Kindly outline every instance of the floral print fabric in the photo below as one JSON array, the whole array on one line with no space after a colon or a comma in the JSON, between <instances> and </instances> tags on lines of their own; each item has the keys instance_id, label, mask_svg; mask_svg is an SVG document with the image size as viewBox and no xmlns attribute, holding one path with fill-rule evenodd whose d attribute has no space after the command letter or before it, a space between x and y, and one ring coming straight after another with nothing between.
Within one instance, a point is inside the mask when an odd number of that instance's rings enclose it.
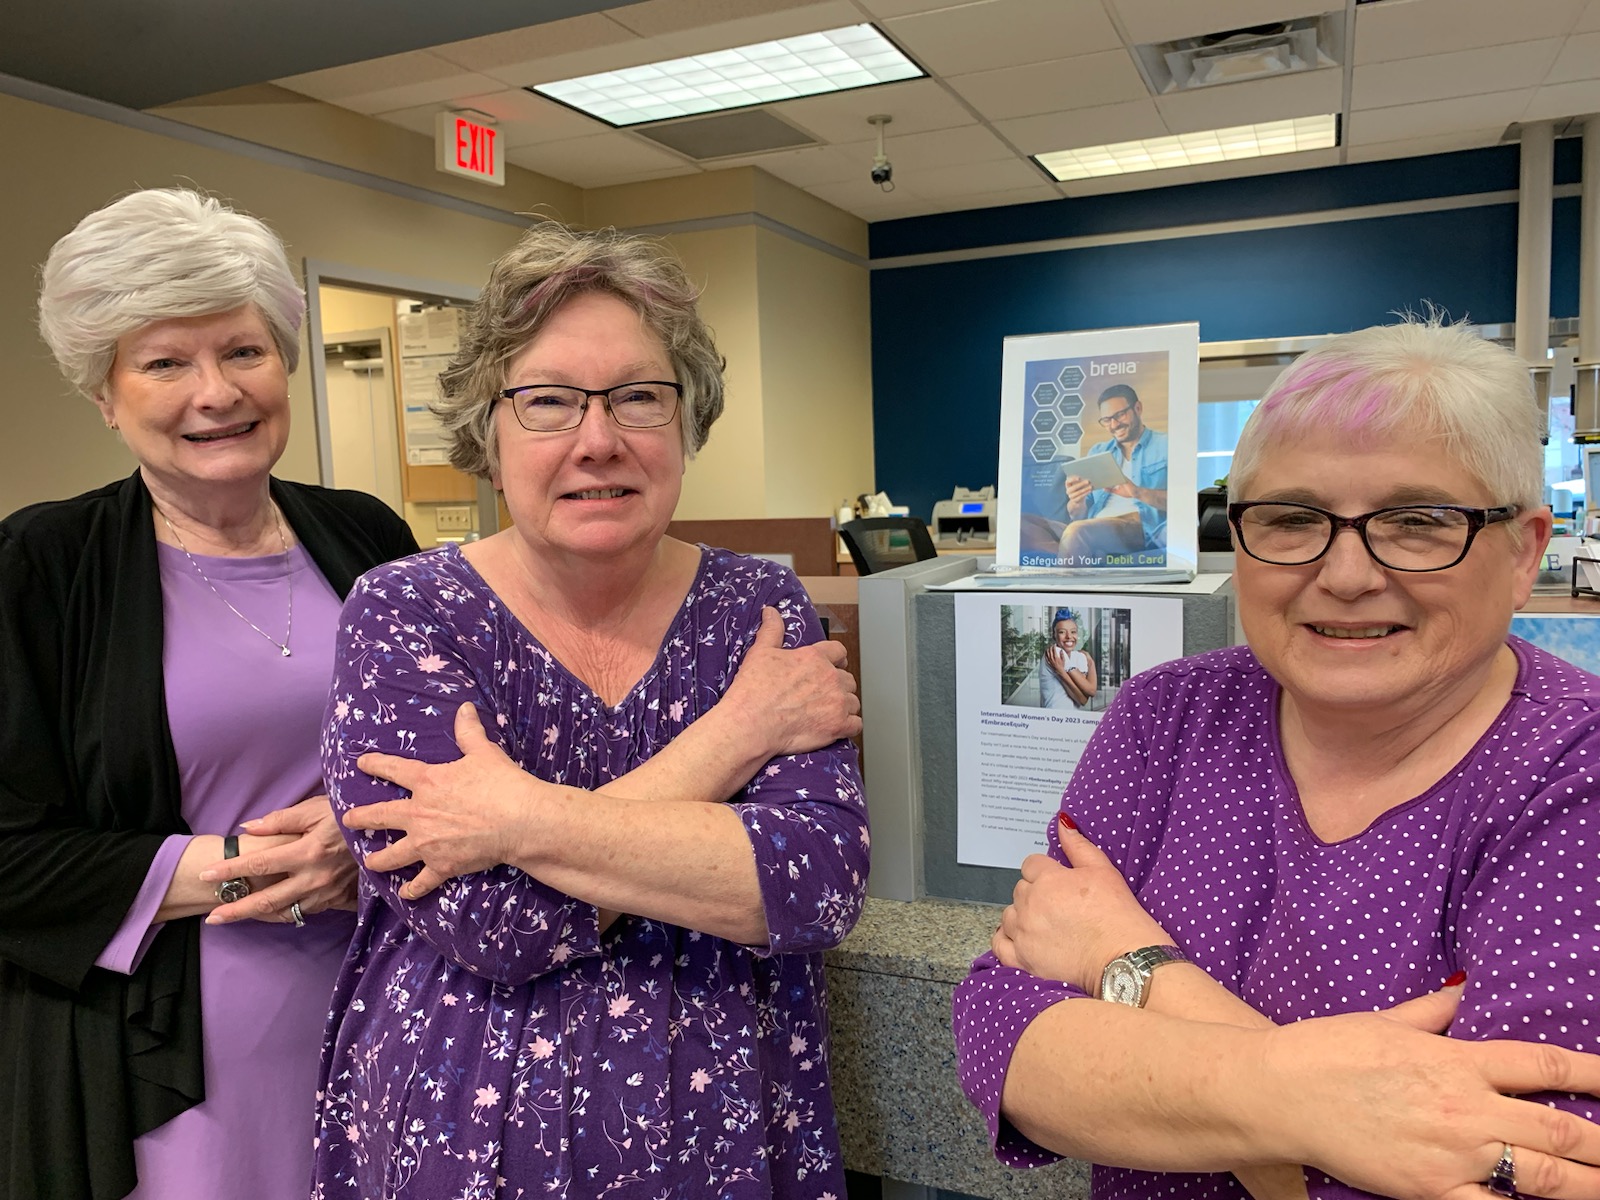
<instances>
[{"instance_id":1,"label":"floral print fabric","mask_svg":"<svg viewBox=\"0 0 1600 1200\"><path fill-rule=\"evenodd\" d=\"M414 871L363 875L358 928L332 1001L319 1092L314 1198L464 1200L601 1197L843 1200L844 1184L828 1078L826 1000L821 951L840 942L856 921L864 897L870 840L855 748L844 741L815 753L773 759L734 801L755 850L770 943L756 948L626 914L600 935L596 910L509 865L455 879L416 903L399 899L397 889ZM344 607L324 739L325 778L338 811L402 794L353 766L367 750L441 761L458 757L451 731L457 706L474 702L489 733L522 768L548 781L592 789L637 767L717 702L730 684L768 604L783 614L788 646L818 640L821 630L799 580L780 566L718 550L703 550L699 572L653 664L622 702L611 709L570 673L511 615L454 546L369 571ZM359 862L396 835L345 831Z\"/></svg>"}]
</instances>

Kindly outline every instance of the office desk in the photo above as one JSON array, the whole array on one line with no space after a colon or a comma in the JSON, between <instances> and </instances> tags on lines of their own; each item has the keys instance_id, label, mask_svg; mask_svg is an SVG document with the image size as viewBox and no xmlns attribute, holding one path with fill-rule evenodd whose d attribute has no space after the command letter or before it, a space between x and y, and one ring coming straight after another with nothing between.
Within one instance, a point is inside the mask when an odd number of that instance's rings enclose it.
<instances>
[{"instance_id":1,"label":"office desk","mask_svg":"<svg viewBox=\"0 0 1600 1200\"><path fill-rule=\"evenodd\" d=\"M973 547L941 546L935 545L940 557L951 555L994 557L995 552L994 546ZM837 554L838 572L840 576L856 577L857 573L852 560L841 544Z\"/></svg>"}]
</instances>

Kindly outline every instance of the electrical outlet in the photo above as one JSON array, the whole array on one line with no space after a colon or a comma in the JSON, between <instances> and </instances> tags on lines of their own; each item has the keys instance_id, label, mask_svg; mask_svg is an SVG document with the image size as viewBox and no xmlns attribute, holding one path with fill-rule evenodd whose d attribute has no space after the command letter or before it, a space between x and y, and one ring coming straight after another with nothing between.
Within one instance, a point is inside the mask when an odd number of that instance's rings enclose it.
<instances>
[{"instance_id":1,"label":"electrical outlet","mask_svg":"<svg viewBox=\"0 0 1600 1200\"><path fill-rule=\"evenodd\" d=\"M470 532L473 528L473 520L472 509L468 506L437 506L435 510L435 521L436 529L441 532Z\"/></svg>"}]
</instances>

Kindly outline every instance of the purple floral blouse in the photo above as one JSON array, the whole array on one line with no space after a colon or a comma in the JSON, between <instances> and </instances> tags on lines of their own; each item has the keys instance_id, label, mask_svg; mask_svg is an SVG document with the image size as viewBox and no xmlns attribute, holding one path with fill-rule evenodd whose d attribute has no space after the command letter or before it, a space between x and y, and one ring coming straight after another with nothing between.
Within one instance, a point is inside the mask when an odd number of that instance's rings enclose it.
<instances>
[{"instance_id":1,"label":"purple floral blouse","mask_svg":"<svg viewBox=\"0 0 1600 1200\"><path fill-rule=\"evenodd\" d=\"M358 927L332 1000L319 1088L314 1198L434 1200L607 1197L843 1200L845 1189L828 1079L828 1031L822 954L851 930L864 899L870 841L855 747L842 741L820 752L773 759L735 800L757 863L771 941L756 949L656 921L624 915L600 935L596 909L509 865L455 879L416 903L399 899L397 889L413 872L363 873ZM441 762L458 757L451 731L456 707L469 699L512 760L542 779L591 790L635 768L713 706L728 687L768 604L783 613L789 646L819 639L821 628L793 573L768 562L710 548L653 664L619 705L609 708L530 635L453 546L369 571L344 605L323 742L325 778L338 811L401 794L355 769L355 758L370 750ZM392 841L392 833L346 831L358 860Z\"/></svg>"}]
</instances>

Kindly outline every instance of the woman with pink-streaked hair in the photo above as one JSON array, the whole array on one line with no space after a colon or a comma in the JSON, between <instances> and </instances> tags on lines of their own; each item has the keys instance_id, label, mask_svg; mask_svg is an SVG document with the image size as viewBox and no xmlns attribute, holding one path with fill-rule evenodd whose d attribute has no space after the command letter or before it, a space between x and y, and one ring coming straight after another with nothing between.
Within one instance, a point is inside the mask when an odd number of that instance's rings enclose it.
<instances>
[{"instance_id":1,"label":"woman with pink-streaked hair","mask_svg":"<svg viewBox=\"0 0 1600 1200\"><path fill-rule=\"evenodd\" d=\"M1161 665L1124 685L1093 737L1050 826L1048 854L1030 856L991 945L954 997L961 1079L1004 1163L1033 1167L1066 1155L1094 1162L1093 1197L1350 1197L1600 1196L1600 1007L1600 870L1600 680L1508 634L1513 613L1529 599L1552 524L1542 499L1541 434L1524 364L1466 328L1414 321L1339 336L1289 367L1254 412L1236 451L1230 490L1240 620L1247 644Z\"/></svg>"}]
</instances>

